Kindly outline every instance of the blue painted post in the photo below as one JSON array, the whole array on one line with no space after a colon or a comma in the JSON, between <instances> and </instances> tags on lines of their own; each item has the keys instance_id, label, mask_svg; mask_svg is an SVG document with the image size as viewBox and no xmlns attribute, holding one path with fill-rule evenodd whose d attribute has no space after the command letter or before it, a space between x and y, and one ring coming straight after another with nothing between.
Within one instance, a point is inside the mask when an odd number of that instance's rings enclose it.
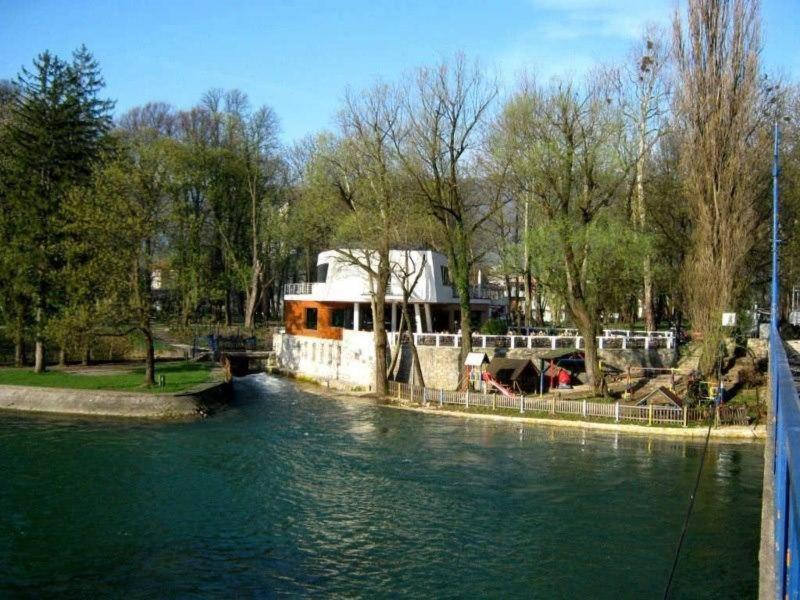
<instances>
[{"instance_id":1,"label":"blue painted post","mask_svg":"<svg viewBox=\"0 0 800 600\"><path fill-rule=\"evenodd\" d=\"M779 265L778 260L778 250L779 240L778 236L779 218L779 190L778 186L779 176L779 142L780 134L777 119L774 126L774 137L773 174L773 204L772 227L772 283L771 287L770 336L772 336L773 331L777 331L778 321L778 308L779 288L778 269Z\"/></svg>"}]
</instances>

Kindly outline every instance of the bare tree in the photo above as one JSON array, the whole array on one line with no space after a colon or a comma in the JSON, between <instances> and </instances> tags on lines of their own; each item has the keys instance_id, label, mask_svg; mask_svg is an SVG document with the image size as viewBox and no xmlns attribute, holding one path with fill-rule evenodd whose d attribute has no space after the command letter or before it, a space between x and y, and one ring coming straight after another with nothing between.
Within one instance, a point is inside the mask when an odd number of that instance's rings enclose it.
<instances>
[{"instance_id":1,"label":"bare tree","mask_svg":"<svg viewBox=\"0 0 800 600\"><path fill-rule=\"evenodd\" d=\"M341 261L354 265L365 273L369 283L373 318L373 332L375 357L374 388L376 394L385 396L387 387L387 338L384 318L387 292L391 275L390 253L394 239L393 232L397 222L402 221L408 213L408 204L404 199L398 179L399 167L394 140L400 130L401 108L398 96L394 89L384 84L378 84L358 96L348 91L344 105L339 114L341 137L321 152L322 186L331 189L347 210L337 225L336 238L347 246L337 251Z\"/></svg>"},{"instance_id":2,"label":"bare tree","mask_svg":"<svg viewBox=\"0 0 800 600\"><path fill-rule=\"evenodd\" d=\"M689 0L685 23L677 13L674 19L674 43L678 82L675 99L677 132L681 142L681 168L684 192L692 208L694 225L691 249L685 268L686 295L690 320L702 341L700 369L707 373L713 370L722 337L721 315L723 311L733 309L746 280L742 269L760 223L757 206L766 192L764 181L767 133L764 123L764 94L759 81L760 32L757 0Z\"/></svg>"},{"instance_id":3,"label":"bare tree","mask_svg":"<svg viewBox=\"0 0 800 600\"><path fill-rule=\"evenodd\" d=\"M407 342L411 350L414 370L414 381L416 385L425 386L417 349L414 340L412 324L409 309L410 300L419 281L424 273L427 262L424 252L420 261L415 261L412 252L404 249L401 260L393 260L391 266L393 275L400 287L402 296L400 317L394 354L387 372L390 376L394 372L402 350L404 334L408 330Z\"/></svg>"},{"instance_id":4,"label":"bare tree","mask_svg":"<svg viewBox=\"0 0 800 600\"><path fill-rule=\"evenodd\" d=\"M669 49L665 42L663 33L653 25L646 29L643 37L633 48L627 61L622 67L611 72L609 80L613 85L629 129L635 164L631 203L631 218L636 229L642 233L647 231L646 171L654 148L665 131L665 123L668 110L667 102L670 90L668 81ZM652 257L650 252L646 251L642 259L642 304L646 329L651 331L656 329L654 306Z\"/></svg>"},{"instance_id":5,"label":"bare tree","mask_svg":"<svg viewBox=\"0 0 800 600\"><path fill-rule=\"evenodd\" d=\"M500 204L500 187L492 195L480 186L472 185L482 125L487 121L489 110L498 93L496 83L485 78L477 66L468 66L463 56L458 56L452 63L444 62L435 68L420 68L406 98L405 105L409 127L408 135L394 136L401 160L417 191L439 226L438 238L442 241L460 306L460 321L462 337L461 365L471 350L470 287L471 270L476 261L475 242L483 226Z\"/></svg>"}]
</instances>

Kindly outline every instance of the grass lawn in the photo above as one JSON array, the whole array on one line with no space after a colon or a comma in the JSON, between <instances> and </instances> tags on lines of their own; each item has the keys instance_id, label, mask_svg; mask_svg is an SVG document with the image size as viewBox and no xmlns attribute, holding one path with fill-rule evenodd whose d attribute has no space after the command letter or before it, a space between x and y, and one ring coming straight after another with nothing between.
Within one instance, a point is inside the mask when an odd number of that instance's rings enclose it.
<instances>
[{"instance_id":1,"label":"grass lawn","mask_svg":"<svg viewBox=\"0 0 800 600\"><path fill-rule=\"evenodd\" d=\"M82 374L51 370L39 375L28 368L0 368L0 385L14 385L77 389L131 391L155 393L173 393L182 391L203 383L213 381L210 364L181 361L182 362L156 363L156 381L162 374L165 378L165 388L154 387L149 388L144 385L144 366L136 367L121 366L117 372L107 374L89 373ZM118 372L124 368L126 372Z\"/></svg>"}]
</instances>

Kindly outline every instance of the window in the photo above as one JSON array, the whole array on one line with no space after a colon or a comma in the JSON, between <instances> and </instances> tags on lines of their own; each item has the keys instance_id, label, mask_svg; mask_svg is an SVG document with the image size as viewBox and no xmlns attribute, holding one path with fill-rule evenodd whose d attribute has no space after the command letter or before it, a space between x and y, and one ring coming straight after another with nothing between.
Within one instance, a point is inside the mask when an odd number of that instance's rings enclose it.
<instances>
[{"instance_id":1,"label":"window","mask_svg":"<svg viewBox=\"0 0 800 600\"><path fill-rule=\"evenodd\" d=\"M314 308L307 308L305 314L305 329L317 329L317 325L318 309Z\"/></svg>"},{"instance_id":2,"label":"window","mask_svg":"<svg viewBox=\"0 0 800 600\"><path fill-rule=\"evenodd\" d=\"M353 329L353 307L347 308L337 308L332 310L331 315L331 326L340 328Z\"/></svg>"},{"instance_id":3,"label":"window","mask_svg":"<svg viewBox=\"0 0 800 600\"><path fill-rule=\"evenodd\" d=\"M328 263L323 263L318 265L317 266L316 282L326 282L327 278L328 268Z\"/></svg>"},{"instance_id":4,"label":"window","mask_svg":"<svg viewBox=\"0 0 800 600\"><path fill-rule=\"evenodd\" d=\"M447 266L443 265L439 268L441 268L441 272L442 284L446 286L451 284L449 269Z\"/></svg>"}]
</instances>

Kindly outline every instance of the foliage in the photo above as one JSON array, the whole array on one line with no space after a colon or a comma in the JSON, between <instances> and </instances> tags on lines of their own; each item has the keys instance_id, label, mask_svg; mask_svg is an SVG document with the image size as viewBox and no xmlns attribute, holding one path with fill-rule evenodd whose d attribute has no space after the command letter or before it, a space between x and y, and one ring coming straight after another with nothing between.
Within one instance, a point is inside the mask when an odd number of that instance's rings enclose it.
<instances>
[{"instance_id":1,"label":"foliage","mask_svg":"<svg viewBox=\"0 0 800 600\"><path fill-rule=\"evenodd\" d=\"M489 319L480 326L480 333L486 335L505 335L508 329L507 324L502 319Z\"/></svg>"}]
</instances>

